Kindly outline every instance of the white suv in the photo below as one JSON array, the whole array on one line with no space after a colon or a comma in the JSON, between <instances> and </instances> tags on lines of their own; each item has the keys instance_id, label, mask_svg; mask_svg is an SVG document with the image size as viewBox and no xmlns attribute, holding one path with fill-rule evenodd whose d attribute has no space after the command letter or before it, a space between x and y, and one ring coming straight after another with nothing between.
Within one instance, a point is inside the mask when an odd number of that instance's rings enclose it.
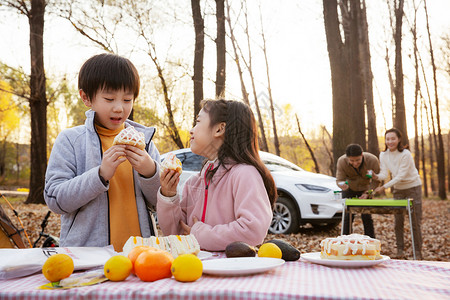
<instances>
[{"instance_id":1,"label":"white suv","mask_svg":"<svg viewBox=\"0 0 450 300\"><path fill-rule=\"evenodd\" d=\"M269 229L270 233L279 234L297 233L302 225L309 223L315 227L331 228L337 225L341 221L342 205L342 201L334 196L340 194L341 189L337 187L335 178L330 176L309 172L304 170L292 163L278 156L266 152L260 151L260 156L264 163L270 171L275 181L279 197L276 202L273 213L273 219ZM196 173L200 172L201 166L205 158L191 152L189 148L172 151L179 158L182 163L183 170L178 187L180 196L184 184L189 177ZM168 154L161 154L161 161L163 161Z\"/></svg>"}]
</instances>

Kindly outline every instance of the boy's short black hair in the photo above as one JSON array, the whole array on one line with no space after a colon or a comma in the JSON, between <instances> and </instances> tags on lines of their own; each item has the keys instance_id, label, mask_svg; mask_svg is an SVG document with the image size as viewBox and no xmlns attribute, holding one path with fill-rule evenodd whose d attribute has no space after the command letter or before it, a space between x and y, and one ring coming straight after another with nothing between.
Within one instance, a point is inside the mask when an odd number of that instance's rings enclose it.
<instances>
[{"instance_id":1,"label":"boy's short black hair","mask_svg":"<svg viewBox=\"0 0 450 300\"><path fill-rule=\"evenodd\" d=\"M140 84L140 80L138 72L132 62L126 58L113 54L100 54L91 57L84 63L80 70L78 78L78 89L83 90L91 101L92 101L99 89L106 89L132 91L135 100L139 94Z\"/></svg>"},{"instance_id":2,"label":"boy's short black hair","mask_svg":"<svg viewBox=\"0 0 450 300\"><path fill-rule=\"evenodd\" d=\"M363 151L362 147L358 144L351 144L347 146L346 151L346 156L349 157L354 157L361 156L363 152Z\"/></svg>"}]
</instances>

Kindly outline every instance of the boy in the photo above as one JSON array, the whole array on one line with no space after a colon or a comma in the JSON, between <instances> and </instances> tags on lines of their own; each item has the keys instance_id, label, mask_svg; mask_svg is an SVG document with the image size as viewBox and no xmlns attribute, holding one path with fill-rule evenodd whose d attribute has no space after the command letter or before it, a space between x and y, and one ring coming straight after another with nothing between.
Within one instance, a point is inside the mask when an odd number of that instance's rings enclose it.
<instances>
[{"instance_id":1,"label":"boy","mask_svg":"<svg viewBox=\"0 0 450 300\"><path fill-rule=\"evenodd\" d=\"M375 189L379 184L378 180L372 180L371 172L378 173L380 169L380 165L377 157L370 153L364 152L361 146L357 144L349 144L346 149L346 153L339 158L337 164L337 172L336 177L338 185L343 191L342 196L344 198L349 198L358 197L361 199L367 199L371 197L371 193L368 191ZM375 238L374 226L372 218L370 214L362 214L361 216L364 228L364 234L369 236ZM345 217L345 224L342 225L344 229L343 231L345 235L349 234L350 227L353 217L348 214ZM342 182L347 181L348 185Z\"/></svg>"},{"instance_id":2,"label":"boy","mask_svg":"<svg viewBox=\"0 0 450 300\"><path fill-rule=\"evenodd\" d=\"M156 194L160 185L159 172L159 152L151 141L156 129L147 127L127 119L133 107L134 99L138 96L140 83L137 70L129 60L113 54L101 54L92 57L85 62L80 71L78 81L79 93L85 105L91 109L86 112L87 118L84 125L62 131L57 138L50 156L47 170L44 195L46 203L52 211L61 215L61 223L60 246L104 246L112 244L119 253L127 239L131 236L148 237L156 233L153 218L146 207L156 204ZM112 145L114 138L123 128L133 125L136 130L144 133L146 146L145 151L130 145Z\"/></svg>"}]
</instances>

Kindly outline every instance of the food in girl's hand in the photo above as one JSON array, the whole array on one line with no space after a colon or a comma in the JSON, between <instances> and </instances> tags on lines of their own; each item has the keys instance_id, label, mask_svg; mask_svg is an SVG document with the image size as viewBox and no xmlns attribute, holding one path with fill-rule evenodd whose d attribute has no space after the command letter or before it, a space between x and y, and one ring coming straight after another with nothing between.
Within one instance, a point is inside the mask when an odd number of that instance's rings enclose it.
<instances>
[{"instance_id":1,"label":"food in girl's hand","mask_svg":"<svg viewBox=\"0 0 450 300\"><path fill-rule=\"evenodd\" d=\"M282 256L281 258L286 261L295 261L299 259L300 257L300 251L294 247L290 244L282 240L276 239L271 240L266 242L275 244L279 247L282 252Z\"/></svg>"},{"instance_id":2,"label":"food in girl's hand","mask_svg":"<svg viewBox=\"0 0 450 300\"><path fill-rule=\"evenodd\" d=\"M251 246L244 242L238 241L230 243L226 246L225 253L228 258L233 257L253 257L256 255L256 251L254 247Z\"/></svg>"},{"instance_id":3,"label":"food in girl's hand","mask_svg":"<svg viewBox=\"0 0 450 300\"><path fill-rule=\"evenodd\" d=\"M42 268L42 272L46 279L52 282L56 282L68 277L73 273L74 269L74 264L73 260L69 255L60 253L61 254L56 254L49 257L44 264Z\"/></svg>"},{"instance_id":4,"label":"food in girl's hand","mask_svg":"<svg viewBox=\"0 0 450 300\"><path fill-rule=\"evenodd\" d=\"M175 258L182 254L192 254L197 255L200 251L200 246L194 235L170 235L163 237L158 237L152 236L148 238L144 238L137 236L133 236L129 238L123 247L123 252L125 256L129 256L128 255L132 249L138 246L148 246L153 247L157 249L164 250L171 253L171 255Z\"/></svg>"},{"instance_id":5,"label":"food in girl's hand","mask_svg":"<svg viewBox=\"0 0 450 300\"><path fill-rule=\"evenodd\" d=\"M353 234L349 235L344 235L333 238L327 238L321 241L320 245L321 249L321 259L347 260L376 260L382 258L380 254L381 243L378 239L370 238L369 236L357 234Z\"/></svg>"},{"instance_id":6,"label":"food in girl's hand","mask_svg":"<svg viewBox=\"0 0 450 300\"><path fill-rule=\"evenodd\" d=\"M276 244L267 242L267 243L262 244L259 248L258 252L258 256L261 257L282 258L282 252L281 250Z\"/></svg>"},{"instance_id":7,"label":"food in girl's hand","mask_svg":"<svg viewBox=\"0 0 450 300\"><path fill-rule=\"evenodd\" d=\"M167 169L172 170L174 170L180 174L182 173L182 164L180 160L178 159L174 153L169 153L162 163L161 164L160 172L162 173L163 172Z\"/></svg>"},{"instance_id":8,"label":"food in girl's hand","mask_svg":"<svg viewBox=\"0 0 450 300\"><path fill-rule=\"evenodd\" d=\"M145 142L145 137L144 133L140 132L138 132L133 126L129 126L120 131L118 135L114 138L113 145L129 145L137 147L141 149L142 150L144 150L146 145Z\"/></svg>"},{"instance_id":9,"label":"food in girl's hand","mask_svg":"<svg viewBox=\"0 0 450 300\"><path fill-rule=\"evenodd\" d=\"M104 266L104 274L109 280L114 281L122 281L126 279L130 274L133 268L133 264L129 258L122 255L115 255L108 259Z\"/></svg>"}]
</instances>

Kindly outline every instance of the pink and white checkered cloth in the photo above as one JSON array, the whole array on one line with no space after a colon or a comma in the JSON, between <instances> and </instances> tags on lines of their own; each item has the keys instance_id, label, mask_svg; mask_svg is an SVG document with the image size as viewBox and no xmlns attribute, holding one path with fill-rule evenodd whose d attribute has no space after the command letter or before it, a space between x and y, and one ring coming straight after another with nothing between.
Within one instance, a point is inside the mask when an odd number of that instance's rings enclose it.
<instances>
[{"instance_id":1,"label":"pink and white checkered cloth","mask_svg":"<svg viewBox=\"0 0 450 300\"><path fill-rule=\"evenodd\" d=\"M172 278L160 280L155 282L142 282L136 276L131 276L124 282L106 282L98 285L62 290L38 290L37 287L48 283L42 274L11 280L0 281L0 299L92 299L228 299L316 299L450 299L450 262L390 260L372 267L352 269L322 266L301 260L293 262L287 262L283 265L268 272L255 275L232 277L224 277L204 275L196 282L188 283L181 283Z\"/></svg>"}]
</instances>

